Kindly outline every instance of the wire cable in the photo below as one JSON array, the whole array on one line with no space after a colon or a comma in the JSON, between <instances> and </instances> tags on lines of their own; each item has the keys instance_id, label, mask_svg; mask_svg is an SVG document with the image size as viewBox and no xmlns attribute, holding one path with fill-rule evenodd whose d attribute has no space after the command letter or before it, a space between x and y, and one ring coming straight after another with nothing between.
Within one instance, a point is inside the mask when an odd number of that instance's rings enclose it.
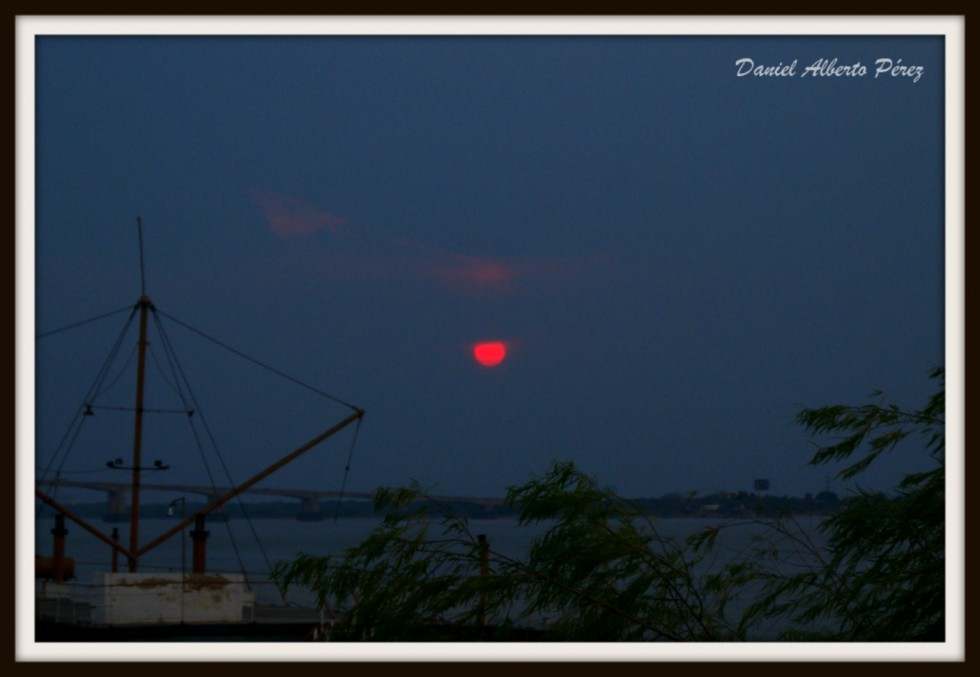
<instances>
[{"instance_id":1,"label":"wire cable","mask_svg":"<svg viewBox=\"0 0 980 677\"><path fill-rule=\"evenodd\" d=\"M197 412L215 454L224 472L228 483L232 486L236 486L200 406L193 394L192 389L171 342L162 323L154 310L154 321L164 347L164 351L174 376L174 382L178 384L183 383L190 400L191 409ZM236 499L251 532L267 566L271 570L271 562L248 514L242 499L239 495ZM251 586L234 534L227 520L225 525L240 569L247 583ZM217 490L208 462L196 431L196 427L192 421L191 426L200 455L207 471L211 488ZM180 391L180 397L186 408L188 403L184 398L182 389Z\"/></svg>"},{"instance_id":2,"label":"wire cable","mask_svg":"<svg viewBox=\"0 0 980 677\"><path fill-rule=\"evenodd\" d=\"M85 324L109 317L115 315L132 308L132 306L128 305L124 307L98 316L79 321L65 326L37 334L35 339L40 339L81 326Z\"/></svg>"},{"instance_id":3,"label":"wire cable","mask_svg":"<svg viewBox=\"0 0 980 677\"><path fill-rule=\"evenodd\" d=\"M266 364L234 348L205 333L162 311L157 311L162 315L191 331L225 349L275 374L300 386L355 411L360 409L352 404L331 395Z\"/></svg>"},{"instance_id":4,"label":"wire cable","mask_svg":"<svg viewBox=\"0 0 980 677\"><path fill-rule=\"evenodd\" d=\"M90 399L90 402L94 400L110 390L117 384L128 367L132 362L137 353L138 346L135 342L125 362L110 383L100 388L98 392L94 393Z\"/></svg>"},{"instance_id":5,"label":"wire cable","mask_svg":"<svg viewBox=\"0 0 980 677\"><path fill-rule=\"evenodd\" d=\"M45 479L59 455L62 457L55 472L60 473L67 459L74 441L77 437L84 420L84 413L100 389L129 329L135 316L137 307L131 307L131 312L129 317L118 335L114 344L85 396L83 403L74 416L50 460L43 470L40 479Z\"/></svg>"},{"instance_id":6,"label":"wire cable","mask_svg":"<svg viewBox=\"0 0 980 677\"><path fill-rule=\"evenodd\" d=\"M344 473L341 486L335 506L334 521L338 520L341 501L344 495L346 485L350 469L351 462L360 427L363 420L363 415L357 419L353 436L345 465Z\"/></svg>"}]
</instances>

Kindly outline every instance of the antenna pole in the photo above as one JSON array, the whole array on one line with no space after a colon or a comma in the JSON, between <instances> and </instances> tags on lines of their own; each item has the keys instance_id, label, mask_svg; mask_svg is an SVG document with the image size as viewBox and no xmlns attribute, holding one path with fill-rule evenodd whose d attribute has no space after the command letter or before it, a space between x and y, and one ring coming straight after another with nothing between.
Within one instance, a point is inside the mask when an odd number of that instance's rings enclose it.
<instances>
[{"instance_id":1,"label":"antenna pole","mask_svg":"<svg viewBox=\"0 0 980 677\"><path fill-rule=\"evenodd\" d=\"M142 231L141 220L139 216L137 218L140 261L141 294L141 296L145 296L145 274Z\"/></svg>"}]
</instances>

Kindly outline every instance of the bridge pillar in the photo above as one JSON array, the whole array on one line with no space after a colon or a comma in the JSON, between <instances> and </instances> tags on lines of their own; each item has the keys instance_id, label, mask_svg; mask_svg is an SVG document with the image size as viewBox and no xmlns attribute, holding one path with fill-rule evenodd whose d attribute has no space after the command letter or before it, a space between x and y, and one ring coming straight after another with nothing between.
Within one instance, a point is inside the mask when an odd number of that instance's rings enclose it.
<instances>
[{"instance_id":1,"label":"bridge pillar","mask_svg":"<svg viewBox=\"0 0 980 677\"><path fill-rule=\"evenodd\" d=\"M130 517L130 513L128 505L128 489L118 489L114 490L107 490L107 509L102 521L111 523L124 522L128 521Z\"/></svg>"},{"instance_id":2,"label":"bridge pillar","mask_svg":"<svg viewBox=\"0 0 980 677\"><path fill-rule=\"evenodd\" d=\"M318 496L312 495L301 498L301 508L297 516L298 521L322 521L326 517L320 509Z\"/></svg>"}]
</instances>

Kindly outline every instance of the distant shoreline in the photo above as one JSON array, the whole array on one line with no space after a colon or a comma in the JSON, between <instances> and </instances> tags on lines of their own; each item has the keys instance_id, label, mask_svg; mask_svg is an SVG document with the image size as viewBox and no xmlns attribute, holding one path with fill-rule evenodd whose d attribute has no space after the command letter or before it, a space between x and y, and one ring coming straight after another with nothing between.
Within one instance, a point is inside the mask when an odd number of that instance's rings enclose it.
<instances>
[{"instance_id":1,"label":"distant shoreline","mask_svg":"<svg viewBox=\"0 0 980 677\"><path fill-rule=\"evenodd\" d=\"M814 496L809 494L803 497L781 497L758 495L745 492L699 496L683 496L672 494L659 498L627 499L644 514L653 517L676 519L681 518L734 518L767 515L824 515L834 513L842 501L834 492L825 491ZM224 516L216 519L306 519L315 522L340 518L380 518L384 514L375 511L373 501L351 500L337 503L323 503L317 515L302 514L300 503L293 501L272 501L248 502L226 505L223 510ZM450 510L471 519L505 519L515 517L519 511L518 507L504 504L494 505L467 502L462 498L447 504ZM106 519L106 502L94 501L68 504L75 513L84 518L119 523L128 522L129 515L116 515L114 519ZM140 519L152 520L156 519L178 521L181 515L168 514L171 503L146 503L141 506ZM205 503L188 503L184 508L183 515L191 515L205 507ZM36 520L52 514L47 510L38 509L35 515Z\"/></svg>"}]
</instances>

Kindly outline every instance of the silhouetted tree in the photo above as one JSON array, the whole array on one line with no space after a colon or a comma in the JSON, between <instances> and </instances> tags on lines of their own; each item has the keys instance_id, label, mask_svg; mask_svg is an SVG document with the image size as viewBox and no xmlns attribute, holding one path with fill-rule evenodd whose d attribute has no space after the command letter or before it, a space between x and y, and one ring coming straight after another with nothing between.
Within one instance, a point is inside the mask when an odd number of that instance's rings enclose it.
<instances>
[{"instance_id":1,"label":"silhouetted tree","mask_svg":"<svg viewBox=\"0 0 980 677\"><path fill-rule=\"evenodd\" d=\"M837 476L847 480L860 474L883 455L913 435L921 437L931 468L904 476L893 498L879 492L863 491L844 500L838 509L818 527L827 535L828 560L818 568L790 576L766 574L766 592L749 614L770 617L784 615L792 622L785 638L854 641L944 641L945 629L945 456L943 368L937 368L930 374L941 386L921 410L908 411L886 401L880 392L872 393L880 402L858 406L832 406L802 410L797 420L814 435L843 435L819 448L810 463L821 464L842 460L851 462ZM802 630L817 623L819 630Z\"/></svg>"}]
</instances>

